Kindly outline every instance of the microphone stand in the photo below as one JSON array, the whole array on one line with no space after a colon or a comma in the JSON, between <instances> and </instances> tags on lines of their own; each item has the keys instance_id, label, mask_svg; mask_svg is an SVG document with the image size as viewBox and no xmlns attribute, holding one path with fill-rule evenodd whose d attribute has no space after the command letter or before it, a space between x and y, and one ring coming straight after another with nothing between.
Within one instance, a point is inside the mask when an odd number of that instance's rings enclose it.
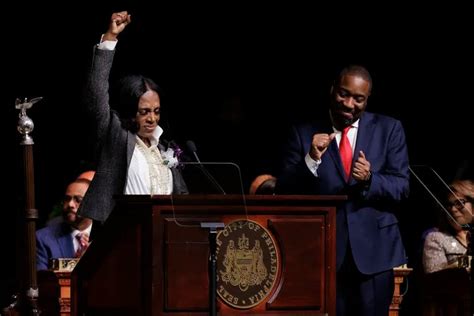
<instances>
[{"instance_id":1,"label":"microphone stand","mask_svg":"<svg viewBox=\"0 0 474 316\"><path fill-rule=\"evenodd\" d=\"M196 152L197 151L196 146L193 141L188 141L187 140L186 145L189 151L191 151L197 163L199 168L204 175L208 178L213 185L221 194L226 195L226 193L222 186L217 181L204 166L202 162L200 160Z\"/></svg>"},{"instance_id":2,"label":"microphone stand","mask_svg":"<svg viewBox=\"0 0 474 316\"><path fill-rule=\"evenodd\" d=\"M206 177L210 180L213 185L221 194L226 195L226 193L224 189L222 187L217 181L204 166L197 156L196 152L193 152L193 153L198 164L199 169L201 170Z\"/></svg>"},{"instance_id":3,"label":"microphone stand","mask_svg":"<svg viewBox=\"0 0 474 316\"><path fill-rule=\"evenodd\" d=\"M208 266L209 286L209 316L217 316L217 298L216 294L217 280L217 252L216 254L217 247L216 238L218 229L224 228L224 223L220 222L201 222L201 228L209 229L209 245L210 253Z\"/></svg>"}]
</instances>

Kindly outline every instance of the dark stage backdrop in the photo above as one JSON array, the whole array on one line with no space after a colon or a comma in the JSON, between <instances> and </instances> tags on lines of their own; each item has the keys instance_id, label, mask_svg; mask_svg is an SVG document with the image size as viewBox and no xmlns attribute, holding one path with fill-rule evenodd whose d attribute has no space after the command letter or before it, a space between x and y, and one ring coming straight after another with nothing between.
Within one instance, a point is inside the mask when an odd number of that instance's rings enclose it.
<instances>
[{"instance_id":1,"label":"dark stage backdrop","mask_svg":"<svg viewBox=\"0 0 474 316\"><path fill-rule=\"evenodd\" d=\"M23 174L20 138L16 130L18 111L14 109L15 98L44 96L28 113L36 125L33 133L36 187L36 203L41 215L40 226L63 193L65 185L79 173L92 156L86 133L88 127L80 107L80 93L93 47L107 27L112 11L129 9L133 22L119 38L112 80L126 73L142 73L155 79L164 89L163 118L166 137L184 145L187 139L195 142L202 161L231 161L241 166L246 191L252 178L260 173L273 171L277 149L290 122L318 116L326 111L331 76L338 67L347 63L363 63L374 76L374 91L367 110L394 116L402 121L406 131L412 164L428 164L449 181L463 163L473 163L467 154L472 143L472 52L469 40L472 27L461 9L436 8L429 17L424 10L397 8L371 15L361 15L355 11L325 11L314 8L249 8L236 3L216 6L201 3L174 5L160 3L148 4L106 1L100 5L83 2L52 7L19 3L2 15L2 54L1 133L4 143L3 156L6 185L5 198L9 200L2 208L2 223L12 222L23 207ZM401 217L409 252L413 252L420 232L432 222L434 205L415 182L408 213ZM7 253L14 254L14 246L9 238L1 238ZM3 234L10 235L15 225L4 224Z\"/></svg>"}]
</instances>

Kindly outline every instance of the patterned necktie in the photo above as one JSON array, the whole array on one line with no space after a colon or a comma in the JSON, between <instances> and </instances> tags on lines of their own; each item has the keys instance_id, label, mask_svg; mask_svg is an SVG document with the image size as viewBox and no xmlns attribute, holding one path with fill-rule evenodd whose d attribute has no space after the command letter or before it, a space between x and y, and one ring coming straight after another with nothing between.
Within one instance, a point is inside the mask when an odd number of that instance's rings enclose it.
<instances>
[{"instance_id":1,"label":"patterned necktie","mask_svg":"<svg viewBox=\"0 0 474 316\"><path fill-rule=\"evenodd\" d=\"M351 145L347 136L347 134L352 126L348 126L342 131L341 138L339 146L339 148L341 159L345 173L346 177L346 180L348 180L350 175L352 162L352 150Z\"/></svg>"}]
</instances>

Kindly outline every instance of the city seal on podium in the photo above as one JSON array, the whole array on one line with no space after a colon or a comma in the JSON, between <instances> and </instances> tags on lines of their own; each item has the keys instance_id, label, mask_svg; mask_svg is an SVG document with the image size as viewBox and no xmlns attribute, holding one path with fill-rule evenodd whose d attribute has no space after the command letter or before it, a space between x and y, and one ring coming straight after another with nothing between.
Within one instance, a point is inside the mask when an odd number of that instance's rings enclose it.
<instances>
[{"instance_id":1,"label":"city seal on podium","mask_svg":"<svg viewBox=\"0 0 474 316\"><path fill-rule=\"evenodd\" d=\"M223 230L219 231L217 238L217 293L224 303L239 309L248 309L258 305L270 294L277 281L280 269L278 248L270 232L258 223L250 220L238 220L228 223Z\"/></svg>"}]
</instances>

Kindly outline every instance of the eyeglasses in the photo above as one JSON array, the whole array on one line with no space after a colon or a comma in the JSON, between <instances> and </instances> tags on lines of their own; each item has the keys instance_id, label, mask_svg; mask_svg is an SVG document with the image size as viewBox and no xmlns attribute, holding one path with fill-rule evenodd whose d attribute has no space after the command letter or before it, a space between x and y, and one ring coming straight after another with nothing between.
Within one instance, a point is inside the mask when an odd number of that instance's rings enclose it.
<instances>
[{"instance_id":1,"label":"eyeglasses","mask_svg":"<svg viewBox=\"0 0 474 316\"><path fill-rule=\"evenodd\" d=\"M463 209L465 204L471 201L469 201L465 199L458 199L454 201L451 201L446 205L450 208L454 206L455 207L460 210L462 210Z\"/></svg>"}]
</instances>

